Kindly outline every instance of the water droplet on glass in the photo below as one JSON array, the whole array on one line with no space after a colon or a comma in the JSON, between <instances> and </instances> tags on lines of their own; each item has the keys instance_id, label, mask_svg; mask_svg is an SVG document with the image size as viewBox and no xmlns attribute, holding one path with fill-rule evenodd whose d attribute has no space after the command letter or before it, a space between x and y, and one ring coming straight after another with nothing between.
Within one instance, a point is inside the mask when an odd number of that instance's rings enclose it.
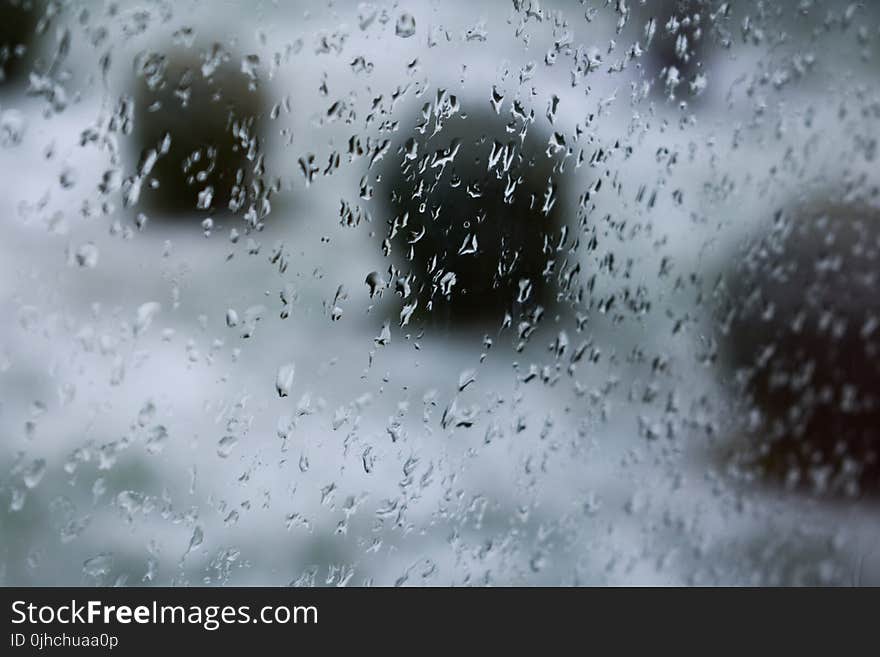
<instances>
[{"instance_id":1,"label":"water droplet on glass","mask_svg":"<svg viewBox=\"0 0 880 657\"><path fill-rule=\"evenodd\" d=\"M275 385L279 397L286 397L289 395L294 383L295 367L294 363L292 362L283 365L278 368Z\"/></svg>"},{"instance_id":2,"label":"water droplet on glass","mask_svg":"<svg viewBox=\"0 0 880 657\"><path fill-rule=\"evenodd\" d=\"M366 276L365 283L369 289L369 294L371 298L377 295L381 296L381 288L385 287L385 283L378 271L373 271Z\"/></svg>"},{"instance_id":3,"label":"water droplet on glass","mask_svg":"<svg viewBox=\"0 0 880 657\"><path fill-rule=\"evenodd\" d=\"M74 255L75 262L79 267L92 269L97 266L99 255L99 249L93 242L88 242L78 247Z\"/></svg>"},{"instance_id":4,"label":"water droplet on glass","mask_svg":"<svg viewBox=\"0 0 880 657\"><path fill-rule=\"evenodd\" d=\"M32 489L36 487L43 478L46 472L47 466L45 459L37 459L23 472L23 480L27 489Z\"/></svg>"},{"instance_id":5,"label":"water droplet on glass","mask_svg":"<svg viewBox=\"0 0 880 657\"><path fill-rule=\"evenodd\" d=\"M6 148L19 145L22 141L24 137L26 125L24 115L17 110L10 109L0 113L0 146Z\"/></svg>"},{"instance_id":6,"label":"water droplet on glass","mask_svg":"<svg viewBox=\"0 0 880 657\"><path fill-rule=\"evenodd\" d=\"M109 552L100 553L95 556L88 559L83 563L83 571L88 577L98 578L106 576L111 571L113 563L113 554Z\"/></svg>"},{"instance_id":7,"label":"water droplet on glass","mask_svg":"<svg viewBox=\"0 0 880 657\"><path fill-rule=\"evenodd\" d=\"M414 17L408 13L402 13L398 18L395 30L397 36L403 38L408 38L414 36L416 29L416 23Z\"/></svg>"},{"instance_id":8,"label":"water droplet on glass","mask_svg":"<svg viewBox=\"0 0 880 657\"><path fill-rule=\"evenodd\" d=\"M231 453L238 441L236 437L231 435L223 436L218 442L217 453L221 458L227 458Z\"/></svg>"},{"instance_id":9,"label":"water droplet on glass","mask_svg":"<svg viewBox=\"0 0 880 657\"><path fill-rule=\"evenodd\" d=\"M185 556L198 549L202 545L204 538L204 534L202 529L200 526L196 526L191 537L186 551Z\"/></svg>"},{"instance_id":10,"label":"water droplet on glass","mask_svg":"<svg viewBox=\"0 0 880 657\"><path fill-rule=\"evenodd\" d=\"M161 311L161 304L157 302L147 302L138 307L134 325L134 332L135 336L143 334L150 326L154 317Z\"/></svg>"}]
</instances>

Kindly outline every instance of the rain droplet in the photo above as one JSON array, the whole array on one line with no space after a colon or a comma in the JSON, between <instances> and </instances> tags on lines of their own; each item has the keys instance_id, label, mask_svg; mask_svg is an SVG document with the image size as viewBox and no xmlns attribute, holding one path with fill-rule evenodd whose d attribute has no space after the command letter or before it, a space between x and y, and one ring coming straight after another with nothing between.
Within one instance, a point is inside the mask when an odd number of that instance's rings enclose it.
<instances>
[{"instance_id":1,"label":"rain droplet","mask_svg":"<svg viewBox=\"0 0 880 657\"><path fill-rule=\"evenodd\" d=\"M390 324L387 320L383 325L382 329L379 335L374 338L374 341L377 345L382 346L389 344L391 340Z\"/></svg>"},{"instance_id":2,"label":"rain droplet","mask_svg":"<svg viewBox=\"0 0 880 657\"><path fill-rule=\"evenodd\" d=\"M378 294L381 298L382 293L380 288L384 287L385 283L378 271L372 271L366 276L365 283L369 288L369 293L371 298Z\"/></svg>"},{"instance_id":3,"label":"rain droplet","mask_svg":"<svg viewBox=\"0 0 880 657\"><path fill-rule=\"evenodd\" d=\"M138 414L138 424L143 427L150 423L155 416L156 412L156 405L151 401L147 401Z\"/></svg>"},{"instance_id":4,"label":"rain droplet","mask_svg":"<svg viewBox=\"0 0 880 657\"><path fill-rule=\"evenodd\" d=\"M66 544L74 540L89 526L91 519L88 515L80 519L73 519L66 524L61 530L60 537L62 544Z\"/></svg>"},{"instance_id":5,"label":"rain droplet","mask_svg":"<svg viewBox=\"0 0 880 657\"><path fill-rule=\"evenodd\" d=\"M24 116L20 111L11 109L5 111L0 114L0 146L5 147L17 146L23 139L26 125Z\"/></svg>"},{"instance_id":6,"label":"rain droplet","mask_svg":"<svg viewBox=\"0 0 880 657\"><path fill-rule=\"evenodd\" d=\"M94 268L97 264L99 256L99 251L97 246L91 242L87 242L79 247L74 254L76 264L80 267L89 269Z\"/></svg>"},{"instance_id":7,"label":"rain droplet","mask_svg":"<svg viewBox=\"0 0 880 657\"><path fill-rule=\"evenodd\" d=\"M161 304L157 302L147 302L138 307L134 327L134 335L137 336L145 332L150 326L155 315L161 310Z\"/></svg>"},{"instance_id":8,"label":"rain droplet","mask_svg":"<svg viewBox=\"0 0 880 657\"><path fill-rule=\"evenodd\" d=\"M167 430L163 425L156 425L149 433L146 443L146 451L151 454L157 454L162 452L169 436Z\"/></svg>"},{"instance_id":9,"label":"rain droplet","mask_svg":"<svg viewBox=\"0 0 880 657\"><path fill-rule=\"evenodd\" d=\"M231 435L223 436L218 442L217 453L221 458L227 458L231 453L238 441L236 437Z\"/></svg>"},{"instance_id":10,"label":"rain droplet","mask_svg":"<svg viewBox=\"0 0 880 657\"><path fill-rule=\"evenodd\" d=\"M467 386L476 381L476 373L472 368L461 373L459 377L459 391L463 391Z\"/></svg>"},{"instance_id":11,"label":"rain droplet","mask_svg":"<svg viewBox=\"0 0 880 657\"><path fill-rule=\"evenodd\" d=\"M83 572L88 576L97 578L109 574L113 563L113 554L109 552L105 553L100 553L95 556L88 559L83 563Z\"/></svg>"},{"instance_id":12,"label":"rain droplet","mask_svg":"<svg viewBox=\"0 0 880 657\"><path fill-rule=\"evenodd\" d=\"M374 457L372 453L372 446L367 446L364 451L362 455L362 459L364 471L368 474L372 472L374 465Z\"/></svg>"},{"instance_id":13,"label":"rain droplet","mask_svg":"<svg viewBox=\"0 0 880 657\"><path fill-rule=\"evenodd\" d=\"M200 209L209 209L211 205L213 198L213 193L214 191L212 186L209 186L197 193L197 207Z\"/></svg>"},{"instance_id":14,"label":"rain droplet","mask_svg":"<svg viewBox=\"0 0 880 657\"><path fill-rule=\"evenodd\" d=\"M397 20L396 29L396 36L403 38L408 38L414 36L416 29L416 23L414 17L410 14L406 13L402 13Z\"/></svg>"},{"instance_id":15,"label":"rain droplet","mask_svg":"<svg viewBox=\"0 0 880 657\"><path fill-rule=\"evenodd\" d=\"M202 529L200 526L196 526L193 531L185 556L192 552L196 550L202 545L204 538L204 534Z\"/></svg>"},{"instance_id":16,"label":"rain droplet","mask_svg":"<svg viewBox=\"0 0 880 657\"><path fill-rule=\"evenodd\" d=\"M295 366L292 362L283 365L279 367L276 378L276 387L279 397L284 397L288 396L293 385L295 372Z\"/></svg>"},{"instance_id":17,"label":"rain droplet","mask_svg":"<svg viewBox=\"0 0 880 657\"><path fill-rule=\"evenodd\" d=\"M27 489L33 489L39 484L46 472L46 463L45 459L36 459L27 470L23 473L23 480Z\"/></svg>"},{"instance_id":18,"label":"rain droplet","mask_svg":"<svg viewBox=\"0 0 880 657\"><path fill-rule=\"evenodd\" d=\"M26 498L26 491L18 486L11 489L11 497L9 507L10 512L18 512L23 508Z\"/></svg>"}]
</instances>

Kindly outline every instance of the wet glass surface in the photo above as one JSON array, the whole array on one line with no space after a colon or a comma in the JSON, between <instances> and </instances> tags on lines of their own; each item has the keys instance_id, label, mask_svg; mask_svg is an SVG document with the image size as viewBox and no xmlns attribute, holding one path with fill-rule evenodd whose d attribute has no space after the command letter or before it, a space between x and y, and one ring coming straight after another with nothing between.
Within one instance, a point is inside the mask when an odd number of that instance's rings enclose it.
<instances>
[{"instance_id":1,"label":"wet glass surface","mask_svg":"<svg viewBox=\"0 0 880 657\"><path fill-rule=\"evenodd\" d=\"M489 585L654 584L843 585L880 583L877 513L880 467L880 181L878 177L880 6L842 1L684 0L453 2L105 2L2 0L0 4L0 217L0 583L7 585Z\"/></svg>"}]
</instances>

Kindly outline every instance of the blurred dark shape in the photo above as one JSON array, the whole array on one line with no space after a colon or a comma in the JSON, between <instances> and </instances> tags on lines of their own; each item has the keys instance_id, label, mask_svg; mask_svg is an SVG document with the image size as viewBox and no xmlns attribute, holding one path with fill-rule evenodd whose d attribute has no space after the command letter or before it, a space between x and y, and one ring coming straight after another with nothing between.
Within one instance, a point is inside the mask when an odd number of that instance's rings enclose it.
<instances>
[{"instance_id":1,"label":"blurred dark shape","mask_svg":"<svg viewBox=\"0 0 880 657\"><path fill-rule=\"evenodd\" d=\"M250 222L256 223L261 210L259 204L267 198L261 179L263 163L260 146L261 125L269 109L255 75L237 58L216 44L208 48L174 48L167 51L142 53L135 61L134 118L132 136L134 149L141 155L135 175L128 181L129 203L147 211L154 220L181 214L202 215L225 211L250 213ZM133 186L138 193L129 194Z\"/></svg>"},{"instance_id":2,"label":"blurred dark shape","mask_svg":"<svg viewBox=\"0 0 880 657\"><path fill-rule=\"evenodd\" d=\"M652 91L659 96L693 103L702 93L707 69L713 53L712 28L712 4L707 0L651 0L643 7L638 8L637 14L642 43L647 44L646 53L642 59L647 79L652 83Z\"/></svg>"},{"instance_id":3,"label":"blurred dark shape","mask_svg":"<svg viewBox=\"0 0 880 657\"><path fill-rule=\"evenodd\" d=\"M546 135L527 119L501 116L485 111L449 116L437 131L437 119L426 106L416 121L405 123L384 162L377 196L391 200L391 226L386 241L399 266L396 289L408 309L414 307L415 316L433 323L500 324L508 312L512 316L535 313L554 303L553 264L563 235L564 177L558 170L558 161Z\"/></svg>"},{"instance_id":4,"label":"blurred dark shape","mask_svg":"<svg viewBox=\"0 0 880 657\"><path fill-rule=\"evenodd\" d=\"M36 30L42 7L42 3L36 0L0 0L0 89L11 83L26 79L29 65L33 55L32 50L37 37Z\"/></svg>"},{"instance_id":5,"label":"blurred dark shape","mask_svg":"<svg viewBox=\"0 0 880 657\"><path fill-rule=\"evenodd\" d=\"M788 213L778 212L771 231L754 244L732 272L727 347L728 364L737 370L737 379L752 410L749 430L750 446L735 458L745 466L757 466L758 472L813 491L857 495L877 487L880 480L880 297L877 292L880 281L880 211L874 208L818 205Z\"/></svg>"}]
</instances>

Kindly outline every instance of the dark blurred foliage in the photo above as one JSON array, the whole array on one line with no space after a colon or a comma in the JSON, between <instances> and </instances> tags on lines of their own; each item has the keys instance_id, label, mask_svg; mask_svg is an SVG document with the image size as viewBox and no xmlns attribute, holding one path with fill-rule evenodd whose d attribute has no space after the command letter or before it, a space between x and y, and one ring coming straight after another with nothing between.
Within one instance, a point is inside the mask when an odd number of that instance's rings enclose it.
<instances>
[{"instance_id":1,"label":"dark blurred foliage","mask_svg":"<svg viewBox=\"0 0 880 657\"><path fill-rule=\"evenodd\" d=\"M433 322L500 323L509 311L512 317L554 303L552 264L563 235L562 200L565 192L565 176L560 173L547 136L527 120L508 119L486 110L448 118L438 132L429 110L424 112L401 128L393 156L386 158L379 196L391 199L392 224L387 238L402 270L398 289L407 304L418 299L418 313Z\"/></svg>"},{"instance_id":2,"label":"dark blurred foliage","mask_svg":"<svg viewBox=\"0 0 880 657\"><path fill-rule=\"evenodd\" d=\"M143 179L139 206L160 217L194 212L197 208L209 213L227 210L246 211L265 196L260 177L263 165L260 147L260 126L268 111L265 98L254 77L244 72L240 62L218 45L202 50L191 48L145 53L136 60L137 75L134 93L135 118L132 140L140 155L139 171Z\"/></svg>"},{"instance_id":3,"label":"dark blurred foliage","mask_svg":"<svg viewBox=\"0 0 880 657\"><path fill-rule=\"evenodd\" d=\"M876 293L880 269L880 212L870 207L814 205L777 214L772 229L749 249L730 275L731 304L726 321L728 363L737 370L742 391L756 412L751 421L754 440L741 460L774 477L818 491L828 490L854 495L880 484L880 298Z\"/></svg>"},{"instance_id":4,"label":"dark blurred foliage","mask_svg":"<svg viewBox=\"0 0 880 657\"><path fill-rule=\"evenodd\" d=\"M33 49L37 36L37 25L41 15L42 3L35 0L1 0L0 5L0 87L27 78L28 67L33 55Z\"/></svg>"}]
</instances>

